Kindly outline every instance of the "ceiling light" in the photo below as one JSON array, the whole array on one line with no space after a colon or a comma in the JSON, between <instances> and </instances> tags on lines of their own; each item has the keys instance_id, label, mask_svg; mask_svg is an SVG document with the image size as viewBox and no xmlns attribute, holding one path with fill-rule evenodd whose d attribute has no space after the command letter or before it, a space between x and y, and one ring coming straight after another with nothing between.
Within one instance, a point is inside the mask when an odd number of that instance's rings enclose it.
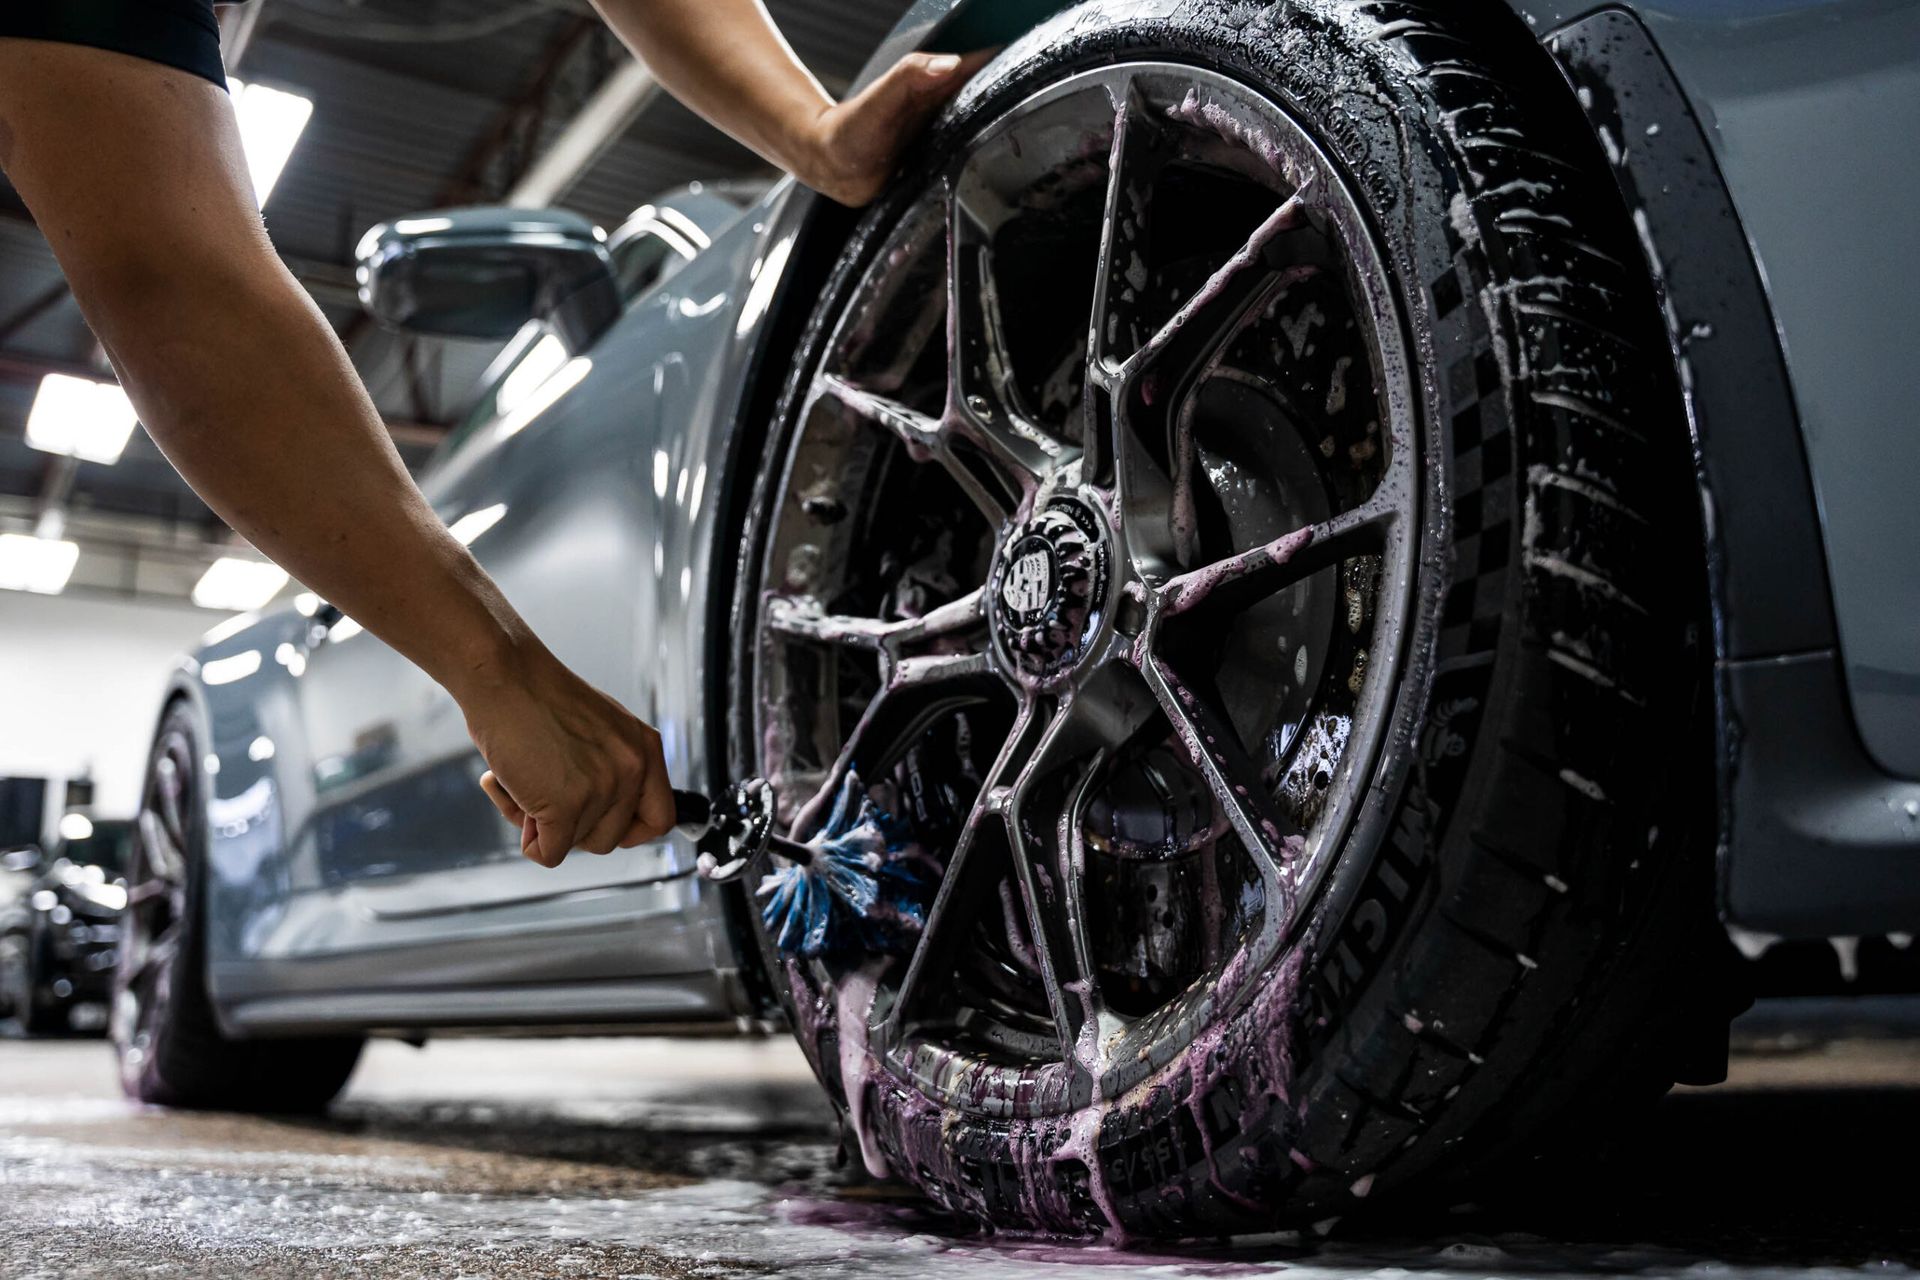
<instances>
[{"instance_id":1,"label":"ceiling light","mask_svg":"<svg viewBox=\"0 0 1920 1280\"><path fill-rule=\"evenodd\" d=\"M228 84L238 122L241 140L258 205L263 208L313 111L313 101L303 95L229 78Z\"/></svg>"},{"instance_id":2,"label":"ceiling light","mask_svg":"<svg viewBox=\"0 0 1920 1280\"><path fill-rule=\"evenodd\" d=\"M29 534L0 534L0 588L46 594L60 594L70 577L78 557L78 545L70 541L36 538Z\"/></svg>"},{"instance_id":3,"label":"ceiling light","mask_svg":"<svg viewBox=\"0 0 1920 1280\"><path fill-rule=\"evenodd\" d=\"M110 465L119 459L137 421L135 412L124 391L115 383L56 373L44 375L30 411L25 436L28 445L47 452L72 456L92 462Z\"/></svg>"},{"instance_id":4,"label":"ceiling light","mask_svg":"<svg viewBox=\"0 0 1920 1280\"><path fill-rule=\"evenodd\" d=\"M257 610L267 604L290 580L286 571L269 562L239 557L223 557L210 566L192 591L192 602L203 608L233 611Z\"/></svg>"},{"instance_id":5,"label":"ceiling light","mask_svg":"<svg viewBox=\"0 0 1920 1280\"><path fill-rule=\"evenodd\" d=\"M79 812L69 812L61 817L58 827L59 836L68 841L80 841L88 839L93 835L94 827L87 815Z\"/></svg>"},{"instance_id":6,"label":"ceiling light","mask_svg":"<svg viewBox=\"0 0 1920 1280\"><path fill-rule=\"evenodd\" d=\"M505 504L495 504L468 513L449 525L449 533L463 545L470 545L483 533L495 525L504 515L507 509Z\"/></svg>"}]
</instances>

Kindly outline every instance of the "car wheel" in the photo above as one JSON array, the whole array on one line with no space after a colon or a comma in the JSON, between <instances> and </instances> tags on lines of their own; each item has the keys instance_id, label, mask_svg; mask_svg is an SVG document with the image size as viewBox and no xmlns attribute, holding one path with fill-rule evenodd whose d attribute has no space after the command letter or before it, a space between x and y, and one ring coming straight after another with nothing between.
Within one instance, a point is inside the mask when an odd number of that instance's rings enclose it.
<instances>
[{"instance_id":1,"label":"car wheel","mask_svg":"<svg viewBox=\"0 0 1920 1280\"><path fill-rule=\"evenodd\" d=\"M868 1167L1001 1226L1159 1236L1233 1233L1316 1219L1503 1163L1559 1118L1665 1084L1695 956L1714 944L1708 851L1697 821L1712 791L1699 626L1701 549L1684 417L1656 297L1609 176L1536 44L1443 4L1270 4L1082 5L1019 41L970 86L907 175L855 230L802 339L749 519L748 574L736 603L735 765L768 775L795 835L811 835L849 772L910 825L940 884L912 955L797 959L764 946L804 1050L843 1110Z\"/></svg>"},{"instance_id":2,"label":"car wheel","mask_svg":"<svg viewBox=\"0 0 1920 1280\"><path fill-rule=\"evenodd\" d=\"M128 871L129 888L109 1023L125 1094L142 1102L179 1107L243 1111L304 1112L323 1109L346 1083L364 1042L352 1037L246 1040L229 1037L219 1025L208 984L204 926L205 800L195 718L187 702L177 701L167 710L150 758Z\"/></svg>"}]
</instances>

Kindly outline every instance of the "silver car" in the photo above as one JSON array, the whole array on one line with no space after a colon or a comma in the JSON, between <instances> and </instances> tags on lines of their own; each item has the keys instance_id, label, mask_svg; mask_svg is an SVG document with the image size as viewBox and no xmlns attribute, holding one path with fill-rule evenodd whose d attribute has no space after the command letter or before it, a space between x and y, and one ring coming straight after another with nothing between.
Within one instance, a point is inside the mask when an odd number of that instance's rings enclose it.
<instances>
[{"instance_id":1,"label":"silver car","mask_svg":"<svg viewBox=\"0 0 1920 1280\"><path fill-rule=\"evenodd\" d=\"M782 183L746 210L697 191L663 201L611 241L566 213L467 209L390 222L363 244L363 297L384 322L431 333L520 338L423 483L435 506L564 660L659 727L676 781L703 788L764 775L800 839L850 772L912 833L940 874L925 931L911 955L782 955L746 889L704 883L683 840L539 869L474 785L482 766L449 697L323 601L246 622L182 663L159 721L112 1026L128 1091L154 1103L282 1109L324 1106L367 1037L460 1028L792 1028L871 1169L997 1224L1134 1237L1229 1234L1324 1217L1485 1173L1679 1082L1717 1079L1745 977L1730 940L1910 935L1920 918L1920 433L1898 428L1919 392L1901 336L1920 333L1920 297L1882 255L1911 225L1920 101L1920 7L1867 0L1665 0L1600 8L1569 0L1010 3L921 0L878 54L1003 45L874 206L855 215Z\"/></svg>"}]
</instances>

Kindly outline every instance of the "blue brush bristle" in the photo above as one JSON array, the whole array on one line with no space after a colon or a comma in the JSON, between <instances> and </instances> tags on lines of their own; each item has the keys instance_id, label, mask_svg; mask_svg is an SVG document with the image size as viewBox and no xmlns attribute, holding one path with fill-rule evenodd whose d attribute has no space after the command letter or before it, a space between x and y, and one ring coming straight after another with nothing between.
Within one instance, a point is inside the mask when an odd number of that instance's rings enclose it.
<instances>
[{"instance_id":1,"label":"blue brush bristle","mask_svg":"<svg viewBox=\"0 0 1920 1280\"><path fill-rule=\"evenodd\" d=\"M856 776L849 772L824 829L808 842L815 852L811 864L782 866L767 876L760 888L763 922L782 953L810 958L882 953L906 954L924 929L926 910L937 887L907 823L875 802Z\"/></svg>"}]
</instances>

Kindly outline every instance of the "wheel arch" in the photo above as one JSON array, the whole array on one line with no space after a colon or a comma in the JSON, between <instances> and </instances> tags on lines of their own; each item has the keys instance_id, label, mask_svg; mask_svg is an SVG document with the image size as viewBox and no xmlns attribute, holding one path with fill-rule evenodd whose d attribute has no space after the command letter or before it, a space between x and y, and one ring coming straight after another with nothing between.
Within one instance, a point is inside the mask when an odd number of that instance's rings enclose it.
<instances>
[{"instance_id":1,"label":"wheel arch","mask_svg":"<svg viewBox=\"0 0 1920 1280\"><path fill-rule=\"evenodd\" d=\"M187 708L200 759L194 775L195 813L202 826L200 910L206 927L205 981L224 1033L238 1034L226 1021L225 981L250 962L246 940L261 914L284 906L292 853L288 838L303 828L302 814L288 812L287 778L311 770L297 676L274 655L301 643L307 620L291 611L263 619L180 660L169 676L152 732L155 741L176 708ZM206 671L221 660L245 659L248 653L258 653L257 670L243 678L210 683ZM258 775L223 798L216 777L244 773ZM260 742L271 743L271 753L261 758Z\"/></svg>"},{"instance_id":2,"label":"wheel arch","mask_svg":"<svg viewBox=\"0 0 1920 1280\"><path fill-rule=\"evenodd\" d=\"M708 680L699 730L708 767L699 783L716 792L733 782L736 763L730 725L735 658L736 594L753 516L754 478L776 408L788 382L790 361L808 321L814 296L833 264L858 214L797 185L786 184L755 209L766 214L752 287L766 290L764 310L726 358L728 383L739 388L727 426L717 508L712 525L711 571L706 590L703 667L720 678ZM753 903L738 884L718 889L738 983L739 1014L752 1017L778 1017L780 1005L752 928Z\"/></svg>"}]
</instances>

